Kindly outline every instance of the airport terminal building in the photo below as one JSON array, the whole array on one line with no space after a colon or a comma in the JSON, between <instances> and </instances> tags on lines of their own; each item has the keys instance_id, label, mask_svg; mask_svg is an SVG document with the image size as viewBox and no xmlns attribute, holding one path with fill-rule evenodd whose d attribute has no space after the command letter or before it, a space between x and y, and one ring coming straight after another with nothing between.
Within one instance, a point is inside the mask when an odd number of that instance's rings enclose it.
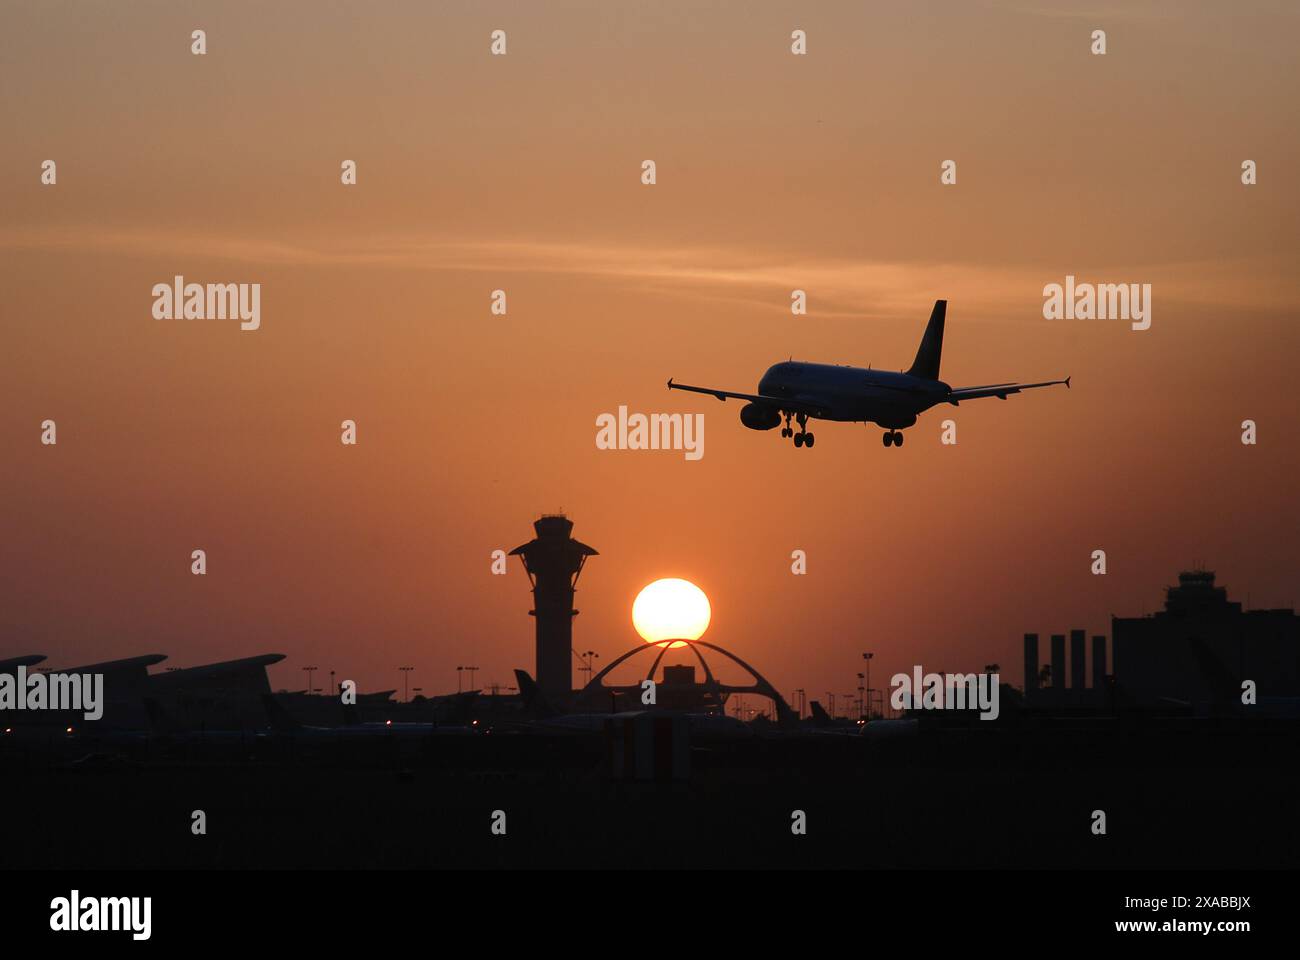
<instances>
[{"instance_id":1,"label":"airport terminal building","mask_svg":"<svg viewBox=\"0 0 1300 960\"><path fill-rule=\"evenodd\" d=\"M1241 703L1242 682L1254 680L1259 700L1300 697L1300 619L1292 609L1243 610L1241 603L1228 600L1226 588L1216 585L1214 572L1197 570L1180 573L1178 585L1167 588L1164 609L1150 616L1134 618L1112 617L1113 672L1125 695L1138 705L1152 706L1171 701L1198 703Z\"/></svg>"}]
</instances>

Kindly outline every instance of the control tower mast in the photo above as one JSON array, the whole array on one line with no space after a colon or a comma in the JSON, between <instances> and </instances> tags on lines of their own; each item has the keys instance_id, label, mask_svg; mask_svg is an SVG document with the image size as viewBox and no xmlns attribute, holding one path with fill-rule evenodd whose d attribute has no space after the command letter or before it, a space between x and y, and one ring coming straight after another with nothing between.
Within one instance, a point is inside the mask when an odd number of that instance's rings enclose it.
<instances>
[{"instance_id":1,"label":"control tower mast","mask_svg":"<svg viewBox=\"0 0 1300 960\"><path fill-rule=\"evenodd\" d=\"M576 583L588 556L598 555L598 551L570 537L574 522L561 515L544 515L533 523L537 538L512 550L509 555L520 555L533 588L534 609L529 612L536 620L536 681L542 693L559 701L572 696L572 619L578 612L573 606Z\"/></svg>"}]
</instances>

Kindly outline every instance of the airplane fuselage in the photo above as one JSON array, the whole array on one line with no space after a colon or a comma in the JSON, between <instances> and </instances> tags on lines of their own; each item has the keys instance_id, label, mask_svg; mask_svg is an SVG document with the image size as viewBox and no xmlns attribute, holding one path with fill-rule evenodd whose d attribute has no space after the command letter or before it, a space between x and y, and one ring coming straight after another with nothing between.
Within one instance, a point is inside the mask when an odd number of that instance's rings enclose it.
<instances>
[{"instance_id":1,"label":"airplane fuselage","mask_svg":"<svg viewBox=\"0 0 1300 960\"><path fill-rule=\"evenodd\" d=\"M824 414L817 419L845 422L872 422L891 429L901 429L913 425L920 413L939 403L945 402L950 390L946 383L896 372L826 364L789 361L775 364L765 372L758 385L759 395L792 400L824 407Z\"/></svg>"}]
</instances>

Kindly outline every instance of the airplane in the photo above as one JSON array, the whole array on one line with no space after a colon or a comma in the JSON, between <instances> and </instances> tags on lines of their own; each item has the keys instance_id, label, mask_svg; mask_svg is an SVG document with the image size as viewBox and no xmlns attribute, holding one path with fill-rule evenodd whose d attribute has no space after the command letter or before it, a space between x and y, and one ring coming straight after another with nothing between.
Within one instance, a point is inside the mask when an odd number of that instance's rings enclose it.
<instances>
[{"instance_id":1,"label":"airplane","mask_svg":"<svg viewBox=\"0 0 1300 960\"><path fill-rule=\"evenodd\" d=\"M152 697L143 697L142 701L147 715L151 738L171 745L212 744L247 746L266 736L264 730L222 729L208 730L202 727L195 729L176 720L160 701Z\"/></svg>"},{"instance_id":2,"label":"airplane","mask_svg":"<svg viewBox=\"0 0 1300 960\"><path fill-rule=\"evenodd\" d=\"M416 722L385 720L381 721L363 721L355 705L343 704L342 709L345 723L341 729L348 732L377 733L391 735L462 735L474 732L471 725L430 722Z\"/></svg>"},{"instance_id":3,"label":"airplane","mask_svg":"<svg viewBox=\"0 0 1300 960\"><path fill-rule=\"evenodd\" d=\"M891 739L902 736L914 736L918 733L919 723L915 718L890 718L878 717L868 720L855 721L831 718L817 700L810 700L809 705L813 715L814 732L825 735L838 735L858 736L868 739Z\"/></svg>"},{"instance_id":4,"label":"airplane","mask_svg":"<svg viewBox=\"0 0 1300 960\"><path fill-rule=\"evenodd\" d=\"M1063 384L1069 389L1070 378L1032 383L1002 383L980 386L953 388L938 378L947 300L937 300L910 369L900 372L836 365L790 361L775 364L765 372L754 395L668 381L668 388L711 395L724 402L729 398L748 401L739 413L742 424L753 430L771 430L784 421L781 437L792 437L795 447L813 447L816 437L806 429L809 418L841 422L871 422L887 429L882 438L885 447L904 445L902 430L915 424L919 414L943 402L957 406L961 401L989 397L1006 399L1008 395L1030 389ZM797 434L791 426L792 418L799 424Z\"/></svg>"},{"instance_id":5,"label":"airplane","mask_svg":"<svg viewBox=\"0 0 1300 960\"><path fill-rule=\"evenodd\" d=\"M859 732L859 727L866 721L856 721L852 719L831 717L822 706L819 700L808 701L814 728L825 730L849 730L855 733Z\"/></svg>"},{"instance_id":6,"label":"airplane","mask_svg":"<svg viewBox=\"0 0 1300 960\"><path fill-rule=\"evenodd\" d=\"M457 736L470 735L475 731L470 727L427 723L361 722L355 711L345 713L345 725L336 727L326 727L304 724L294 718L272 694L262 694L262 701L270 722L270 730L273 734L320 741L353 741L378 738L385 740L404 739L423 739L440 735Z\"/></svg>"},{"instance_id":7,"label":"airplane","mask_svg":"<svg viewBox=\"0 0 1300 960\"><path fill-rule=\"evenodd\" d=\"M727 740L752 738L755 732L738 718L697 712L659 709L653 711L639 710L604 712L564 713L550 703L527 671L516 669L515 673L520 693L525 701L530 720L512 722L504 725L547 734L596 734L604 732L606 721L617 718L628 719L651 714L664 717L684 716L692 735L703 740Z\"/></svg>"},{"instance_id":8,"label":"airplane","mask_svg":"<svg viewBox=\"0 0 1300 960\"><path fill-rule=\"evenodd\" d=\"M892 739L916 736L919 731L919 721L915 718L878 718L869 721L863 725L861 735L870 740Z\"/></svg>"}]
</instances>

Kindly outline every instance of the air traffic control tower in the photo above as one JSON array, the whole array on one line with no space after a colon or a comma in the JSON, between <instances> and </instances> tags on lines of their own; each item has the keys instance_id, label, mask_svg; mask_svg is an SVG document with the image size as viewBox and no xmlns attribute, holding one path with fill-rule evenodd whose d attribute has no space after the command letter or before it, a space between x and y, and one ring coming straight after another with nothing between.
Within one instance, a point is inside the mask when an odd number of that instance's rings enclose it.
<instances>
[{"instance_id":1,"label":"air traffic control tower","mask_svg":"<svg viewBox=\"0 0 1300 960\"><path fill-rule=\"evenodd\" d=\"M511 555L520 555L533 588L534 608L529 615L536 617L536 681L543 694L556 700L564 700L572 696L572 619L578 612L573 606L576 583L588 556L598 555L598 551L570 537L574 522L561 515L544 515L533 523L537 538L512 550Z\"/></svg>"}]
</instances>

